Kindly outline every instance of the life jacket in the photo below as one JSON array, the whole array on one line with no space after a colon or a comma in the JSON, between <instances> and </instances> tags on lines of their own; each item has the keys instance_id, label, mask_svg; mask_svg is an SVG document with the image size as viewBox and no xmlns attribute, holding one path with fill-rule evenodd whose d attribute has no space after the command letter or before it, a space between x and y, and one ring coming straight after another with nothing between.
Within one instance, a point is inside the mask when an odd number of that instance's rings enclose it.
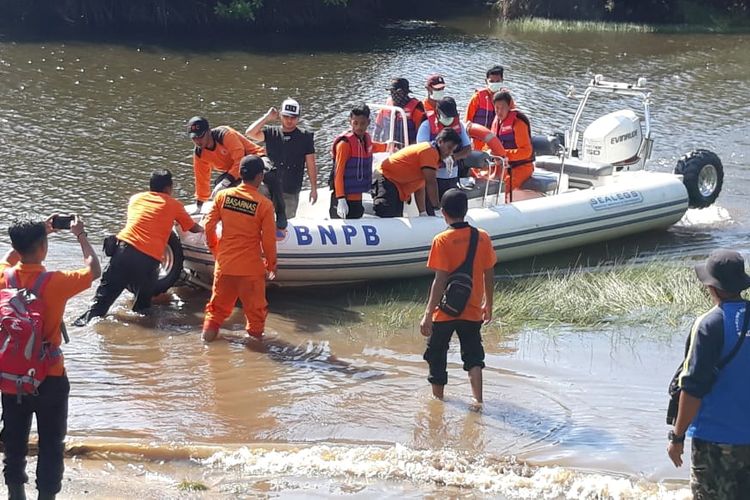
<instances>
[{"instance_id":1,"label":"life jacket","mask_svg":"<svg viewBox=\"0 0 750 500\"><path fill-rule=\"evenodd\" d=\"M417 126L414 122L412 115L415 109L423 104L417 98L411 98L402 109L406 115L408 139L409 144L413 144L416 142ZM406 145L403 136L403 127L399 114L397 117L394 128L394 140ZM388 130L390 126L390 117L391 113L386 111L382 111L378 114L377 125L383 129ZM386 102L386 106L394 106L393 100L389 97Z\"/></svg>"},{"instance_id":2,"label":"life jacket","mask_svg":"<svg viewBox=\"0 0 750 500\"><path fill-rule=\"evenodd\" d=\"M372 183L372 173L373 151L372 140L369 134L365 132L364 139L364 143L357 135L350 131L340 135L334 139L332 146L333 163L334 167L330 177L329 184L332 190L334 186L336 159L336 146L341 141L348 141L351 151L351 155L345 164L344 181L344 194L366 193L370 190Z\"/></svg>"},{"instance_id":3,"label":"life jacket","mask_svg":"<svg viewBox=\"0 0 750 500\"><path fill-rule=\"evenodd\" d=\"M529 140L531 143L531 131L530 122L526 115L518 111L514 110L509 112L505 119L501 121L496 117L492 124L491 132L499 138L502 145L505 149L513 149L517 148L514 126L516 119L520 119L527 125L529 132ZM528 163L535 160L533 149L531 154L528 158L509 161L508 164L511 167Z\"/></svg>"},{"instance_id":4,"label":"life jacket","mask_svg":"<svg viewBox=\"0 0 750 500\"><path fill-rule=\"evenodd\" d=\"M6 287L0 291L0 392L11 394L16 394L19 404L23 395L38 395L38 388L45 379L51 367L55 364L61 353L60 348L51 348L49 343L43 339L44 307L42 296L52 274L48 272L40 273L31 289L19 287L17 270L11 267L4 272Z\"/></svg>"},{"instance_id":5,"label":"life jacket","mask_svg":"<svg viewBox=\"0 0 750 500\"><path fill-rule=\"evenodd\" d=\"M473 123L467 123L467 132L470 138L476 141L480 141L486 145L494 156L506 156L505 149L497 135L493 134L487 127ZM488 177L494 179L500 174L499 169L497 165L492 165L489 170L474 168L471 169L471 176L478 178L484 178Z\"/></svg>"},{"instance_id":6,"label":"life jacket","mask_svg":"<svg viewBox=\"0 0 750 500\"><path fill-rule=\"evenodd\" d=\"M434 140L438 133L446 127L438 119L437 113L428 114L428 121L430 129L430 141ZM461 123L458 117L454 117L453 121L448 127L453 128L461 136Z\"/></svg>"},{"instance_id":7,"label":"life jacket","mask_svg":"<svg viewBox=\"0 0 750 500\"><path fill-rule=\"evenodd\" d=\"M494 94L489 89L485 88L480 90L477 90L475 95L477 99L478 108L474 114L470 119L472 122L486 127L490 127L495 117L495 110L493 100Z\"/></svg>"}]
</instances>

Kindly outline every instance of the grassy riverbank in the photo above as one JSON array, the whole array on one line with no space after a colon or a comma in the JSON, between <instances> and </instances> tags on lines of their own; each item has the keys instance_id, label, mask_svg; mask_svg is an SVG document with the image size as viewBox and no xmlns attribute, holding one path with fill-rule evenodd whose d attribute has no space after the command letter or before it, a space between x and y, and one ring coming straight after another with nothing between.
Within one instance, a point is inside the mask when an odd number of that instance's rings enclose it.
<instances>
[{"instance_id":1,"label":"grassy riverbank","mask_svg":"<svg viewBox=\"0 0 750 500\"><path fill-rule=\"evenodd\" d=\"M750 32L750 21L743 23L734 23L722 19L700 24L696 23L674 24L648 24L602 21L549 19L536 17L523 17L502 22L504 27L511 31L528 33L567 32L655 33L737 33Z\"/></svg>"},{"instance_id":2,"label":"grassy riverbank","mask_svg":"<svg viewBox=\"0 0 750 500\"><path fill-rule=\"evenodd\" d=\"M709 297L696 279L693 268L657 260L649 263L638 265L620 263L615 265L549 271L524 277L508 277L498 276L495 288L494 315L500 326L514 328L522 326L549 327L563 325L594 327L610 324L677 327L685 318L711 307ZM381 334L416 325L423 313L428 284L406 284L385 290L369 288L351 293L351 301L361 304L365 321Z\"/></svg>"}]
</instances>

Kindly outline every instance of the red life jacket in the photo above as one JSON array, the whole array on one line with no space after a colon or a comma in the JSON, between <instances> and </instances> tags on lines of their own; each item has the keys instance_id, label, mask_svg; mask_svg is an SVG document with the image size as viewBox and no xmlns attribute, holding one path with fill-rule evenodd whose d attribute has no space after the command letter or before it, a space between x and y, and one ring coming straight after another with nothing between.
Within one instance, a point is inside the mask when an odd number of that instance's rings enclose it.
<instances>
[{"instance_id":1,"label":"red life jacket","mask_svg":"<svg viewBox=\"0 0 750 500\"><path fill-rule=\"evenodd\" d=\"M514 125L517 119L521 120L527 125L529 132L529 142L531 142L531 130L530 123L527 117L519 111L514 110L509 112L505 119L501 121L496 117L492 124L491 132L497 136L505 149L517 149ZM530 157L524 159L509 161L508 163L511 167L528 163L534 161L535 157L532 150Z\"/></svg>"},{"instance_id":2,"label":"red life jacket","mask_svg":"<svg viewBox=\"0 0 750 500\"><path fill-rule=\"evenodd\" d=\"M36 395L39 387L46 377L50 368L54 365L61 354L59 348L52 348L43 338L44 307L42 295L52 274L48 272L41 273L30 289L20 288L16 268L6 269L4 274L6 287L0 291L0 389L3 393L16 394L18 399L27 394Z\"/></svg>"},{"instance_id":3,"label":"red life jacket","mask_svg":"<svg viewBox=\"0 0 750 500\"><path fill-rule=\"evenodd\" d=\"M433 113L430 115L428 115L428 121L430 128L430 140L434 140L438 133L446 127L438 119L438 113ZM461 123L458 117L454 117L453 122L448 126L455 130L460 136L462 131L461 127Z\"/></svg>"},{"instance_id":4,"label":"red life jacket","mask_svg":"<svg viewBox=\"0 0 750 500\"><path fill-rule=\"evenodd\" d=\"M493 122L495 115L494 103L493 102L494 93L485 88L476 91L475 95L478 104L478 108L472 117L469 117L472 122L489 128Z\"/></svg>"},{"instance_id":5,"label":"red life jacket","mask_svg":"<svg viewBox=\"0 0 750 500\"><path fill-rule=\"evenodd\" d=\"M336 137L332 145L333 167L329 184L333 191L335 187L336 147L340 141L348 141L352 154L345 164L344 181L344 194L352 194L368 192L372 184L372 172L373 152L372 139L366 131L362 141L354 132L349 131Z\"/></svg>"}]
</instances>

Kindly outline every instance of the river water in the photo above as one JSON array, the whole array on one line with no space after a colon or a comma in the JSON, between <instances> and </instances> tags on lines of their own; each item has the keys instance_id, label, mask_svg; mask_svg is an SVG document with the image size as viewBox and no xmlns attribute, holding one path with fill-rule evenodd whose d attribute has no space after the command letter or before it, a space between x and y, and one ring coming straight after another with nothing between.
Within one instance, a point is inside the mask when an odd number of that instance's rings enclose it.
<instances>
[{"instance_id":1,"label":"river water","mask_svg":"<svg viewBox=\"0 0 750 500\"><path fill-rule=\"evenodd\" d=\"M63 492L75 497L77 477L104 477L110 496L141 489L143 498L177 496L175 482L187 478L208 484L210 497L246 495L391 497L490 496L513 498L686 497L687 469L675 470L665 457L665 386L680 357L687 324L571 328L491 328L486 331L485 409L469 411L469 391L456 346L451 352L446 403L430 400L417 324L390 332L372 328L364 317L372 307L388 307L387 286L352 295L348 289L272 293L268 338L261 344L243 342L241 318L236 313L227 326L229 341L205 347L198 340L206 292L180 288L146 319L128 313L129 297L122 297L110 318L71 332L74 340L65 350L72 387L69 440L99 451L73 463ZM561 130L571 119L576 103L564 97L570 84L582 89L594 73L628 81L644 75L654 89L653 123L656 139L652 168L670 171L678 157L696 146L711 149L722 158L726 176L718 207L690 212L685 220L669 230L497 267L497 274L518 274L582 262L637 261L654 256L689 263L720 245L749 252L750 188L750 39L745 35L570 33L516 33L475 17L440 23L407 22L385 27L377 39L352 33L338 39L296 42L272 37L260 48L223 48L209 44L199 50L127 43L0 42L0 178L5 194L0 214L5 221L20 213L83 213L94 241L121 227L128 196L145 188L150 170L167 166L177 176L176 195L187 202L192 196L191 146L182 126L195 113L240 129L289 95L301 100L305 125L315 131L321 180L328 177L330 140L344 128L349 106L358 101L382 101L390 76L407 76L418 96L428 73L442 72L461 108L492 64L504 64L507 84L539 133ZM75 267L81 260L71 237L54 235L50 248L49 267ZM84 311L90 292L69 302L68 320ZM632 103L601 102L584 121ZM417 280L412 286L426 294L428 281Z\"/></svg>"}]
</instances>

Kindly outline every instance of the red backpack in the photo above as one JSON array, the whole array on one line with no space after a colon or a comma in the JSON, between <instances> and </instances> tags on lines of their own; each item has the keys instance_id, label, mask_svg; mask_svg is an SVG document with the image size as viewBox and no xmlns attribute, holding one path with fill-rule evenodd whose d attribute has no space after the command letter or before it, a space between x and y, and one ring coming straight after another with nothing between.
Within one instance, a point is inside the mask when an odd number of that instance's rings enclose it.
<instances>
[{"instance_id":1,"label":"red backpack","mask_svg":"<svg viewBox=\"0 0 750 500\"><path fill-rule=\"evenodd\" d=\"M6 287L0 291L0 389L1 393L16 394L19 401L23 395L37 395L39 386L47 376L49 369L60 355L60 350L50 348L50 344L43 339L43 314L44 306L41 296L52 274L47 271L40 274L31 289L19 287L17 269L11 268L4 272Z\"/></svg>"}]
</instances>

